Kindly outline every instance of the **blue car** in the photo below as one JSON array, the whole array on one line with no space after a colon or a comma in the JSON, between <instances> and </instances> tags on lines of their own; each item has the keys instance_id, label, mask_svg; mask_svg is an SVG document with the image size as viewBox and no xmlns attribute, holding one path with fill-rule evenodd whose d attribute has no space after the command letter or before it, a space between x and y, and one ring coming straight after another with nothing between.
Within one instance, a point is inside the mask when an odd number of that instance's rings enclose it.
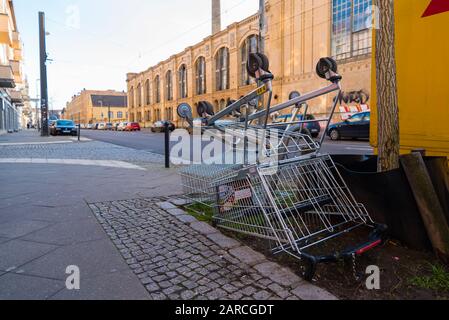
<instances>
[{"instance_id":1,"label":"blue car","mask_svg":"<svg viewBox=\"0 0 449 320\"><path fill-rule=\"evenodd\" d=\"M76 136L78 133L78 129L74 122L70 120L58 120L54 122L53 123L50 128L50 134L54 136L61 135L69 135Z\"/></svg>"},{"instance_id":2,"label":"blue car","mask_svg":"<svg viewBox=\"0 0 449 320\"><path fill-rule=\"evenodd\" d=\"M319 122L317 121L312 121L314 122L309 122L304 124L304 129L305 133L309 135L313 138L317 138L319 135L321 131L321 127ZM291 120L292 116L291 114L287 115L282 115L276 118L274 124L279 125L284 124L282 123L287 123ZM315 120L314 116L310 114L306 115L306 121ZM296 120L294 121L302 121L303 119L303 115L298 115Z\"/></svg>"},{"instance_id":3,"label":"blue car","mask_svg":"<svg viewBox=\"0 0 449 320\"><path fill-rule=\"evenodd\" d=\"M327 134L331 139L331 140L336 141L344 138L359 139L369 139L370 135L370 112L363 112L355 114L343 122L337 123L330 125Z\"/></svg>"}]
</instances>

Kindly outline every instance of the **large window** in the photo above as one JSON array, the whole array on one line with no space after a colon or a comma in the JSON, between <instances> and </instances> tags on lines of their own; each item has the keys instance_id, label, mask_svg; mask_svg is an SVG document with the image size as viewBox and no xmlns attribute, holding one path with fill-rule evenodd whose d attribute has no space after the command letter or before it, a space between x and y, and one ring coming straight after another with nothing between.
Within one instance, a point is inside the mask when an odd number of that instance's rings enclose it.
<instances>
[{"instance_id":1,"label":"large window","mask_svg":"<svg viewBox=\"0 0 449 320\"><path fill-rule=\"evenodd\" d=\"M250 35L244 42L240 50L241 68L241 72L240 85L245 86L243 85L248 85L254 82L256 81L248 75L247 68L247 64L248 58L250 53L256 53L258 48L258 37L255 35Z\"/></svg>"},{"instance_id":2,"label":"large window","mask_svg":"<svg viewBox=\"0 0 449 320\"><path fill-rule=\"evenodd\" d=\"M155 103L160 103L161 101L160 83L160 78L158 74L154 80L154 97Z\"/></svg>"},{"instance_id":3,"label":"large window","mask_svg":"<svg viewBox=\"0 0 449 320\"><path fill-rule=\"evenodd\" d=\"M165 112L166 113L165 116L165 120L169 121L173 121L173 109L174 108L170 107L166 109Z\"/></svg>"},{"instance_id":4,"label":"large window","mask_svg":"<svg viewBox=\"0 0 449 320\"><path fill-rule=\"evenodd\" d=\"M169 101L173 100L173 79L172 72L171 70L166 73L166 97L167 101Z\"/></svg>"},{"instance_id":5,"label":"large window","mask_svg":"<svg viewBox=\"0 0 449 320\"><path fill-rule=\"evenodd\" d=\"M224 47L218 51L218 52L215 57L216 73L216 89L217 91L228 90L230 86L229 85L229 72L230 74L229 65L229 52L228 48Z\"/></svg>"},{"instance_id":6,"label":"large window","mask_svg":"<svg viewBox=\"0 0 449 320\"><path fill-rule=\"evenodd\" d=\"M137 106L140 107L142 106L142 95L141 84L138 84L137 89Z\"/></svg>"},{"instance_id":7,"label":"large window","mask_svg":"<svg viewBox=\"0 0 449 320\"><path fill-rule=\"evenodd\" d=\"M150 81L148 80L146 80L145 85L145 103L146 105L150 105L151 104L151 100L150 98L151 94L150 87Z\"/></svg>"},{"instance_id":8,"label":"large window","mask_svg":"<svg viewBox=\"0 0 449 320\"><path fill-rule=\"evenodd\" d=\"M187 69L185 64L183 64L180 68L178 73L179 87L179 97L180 99L187 98L188 94L187 93Z\"/></svg>"},{"instance_id":9,"label":"large window","mask_svg":"<svg viewBox=\"0 0 449 320\"><path fill-rule=\"evenodd\" d=\"M196 88L196 93L197 95L201 95L206 93L206 62L204 57L200 57L196 62L195 67Z\"/></svg>"},{"instance_id":10,"label":"large window","mask_svg":"<svg viewBox=\"0 0 449 320\"><path fill-rule=\"evenodd\" d=\"M371 53L372 41L372 31L370 28L370 19L372 15L372 0L332 0L332 55L339 60L361 55Z\"/></svg>"},{"instance_id":11,"label":"large window","mask_svg":"<svg viewBox=\"0 0 449 320\"><path fill-rule=\"evenodd\" d=\"M130 108L134 108L135 104L134 91L134 87L131 87L129 91L129 102Z\"/></svg>"}]
</instances>

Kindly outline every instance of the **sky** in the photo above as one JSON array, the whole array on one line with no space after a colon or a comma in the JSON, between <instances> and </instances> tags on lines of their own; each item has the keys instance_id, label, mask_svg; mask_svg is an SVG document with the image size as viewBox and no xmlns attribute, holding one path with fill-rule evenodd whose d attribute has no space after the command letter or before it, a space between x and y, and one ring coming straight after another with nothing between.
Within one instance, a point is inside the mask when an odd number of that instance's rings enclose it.
<instances>
[{"instance_id":1,"label":"sky","mask_svg":"<svg viewBox=\"0 0 449 320\"><path fill-rule=\"evenodd\" d=\"M84 89L106 90L111 89L122 91L126 89L126 73L142 71L162 61L209 36L211 31L211 0L89 0L14 0L19 31L24 45L24 63L23 70L29 81L31 98L36 97L39 75L38 11L42 11L46 13L47 50L50 61L48 63L48 80L50 109L63 109L72 96ZM259 0L222 0L222 27L243 19L257 12Z\"/></svg>"}]
</instances>

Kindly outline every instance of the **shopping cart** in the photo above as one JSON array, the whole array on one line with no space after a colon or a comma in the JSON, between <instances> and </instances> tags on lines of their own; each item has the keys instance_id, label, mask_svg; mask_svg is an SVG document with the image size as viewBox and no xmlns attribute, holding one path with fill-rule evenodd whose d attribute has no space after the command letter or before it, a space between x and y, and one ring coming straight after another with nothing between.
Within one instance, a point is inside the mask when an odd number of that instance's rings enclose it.
<instances>
[{"instance_id":1,"label":"shopping cart","mask_svg":"<svg viewBox=\"0 0 449 320\"><path fill-rule=\"evenodd\" d=\"M235 149L242 148L244 159L240 164L230 165L199 165L183 168L181 174L186 195L195 202L210 206L214 213L213 221L217 227L269 240L274 244L272 248L274 254L285 253L307 262L303 278L309 280L313 278L318 263L329 262L356 257L382 244L387 227L375 223L363 205L357 202L330 156L320 154L323 139L318 143L300 131L306 121L294 121L300 110L301 105L314 98L337 91L341 95L340 80L335 61L329 58L324 58L317 64L317 75L332 82L329 86L302 96L292 96L290 100L272 108L269 101L265 109L251 114L246 113L241 121L219 123L219 119L237 110L241 111L242 105L263 91L259 88L215 116L207 117L201 122L205 125L200 129L212 128L228 133L232 136ZM269 114L293 107L293 116L291 121L281 129L268 123ZM264 69L254 72L249 62L248 73L265 76L263 88L271 88L272 76ZM347 245L348 235L353 235L362 230L367 237L361 244L350 237ZM192 112L187 105L181 105L177 112L189 119ZM327 123L326 132L334 114L337 100L335 99L329 118L321 119ZM248 154L257 154L256 161L248 161Z\"/></svg>"},{"instance_id":2,"label":"shopping cart","mask_svg":"<svg viewBox=\"0 0 449 320\"><path fill-rule=\"evenodd\" d=\"M310 280L314 277L317 263L330 262L355 257L382 244L384 240L385 226L374 223L364 206L356 201L330 156L323 155L300 160L294 159L275 168L267 165L244 168L234 175L234 179L216 183L217 205L214 223L221 228L274 241L273 253L278 254L283 252L307 262L303 278ZM351 243L345 247L344 236L361 229L369 236L361 244L355 245ZM336 249L337 238L342 238L340 248ZM330 242L331 253L322 253L327 250Z\"/></svg>"}]
</instances>

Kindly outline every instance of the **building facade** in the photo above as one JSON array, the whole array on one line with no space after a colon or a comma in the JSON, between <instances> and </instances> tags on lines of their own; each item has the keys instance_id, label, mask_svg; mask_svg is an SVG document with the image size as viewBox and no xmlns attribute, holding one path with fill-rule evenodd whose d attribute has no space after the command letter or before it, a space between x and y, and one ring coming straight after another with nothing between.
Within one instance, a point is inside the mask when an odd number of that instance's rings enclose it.
<instances>
[{"instance_id":1,"label":"building facade","mask_svg":"<svg viewBox=\"0 0 449 320\"><path fill-rule=\"evenodd\" d=\"M341 100L341 108L352 106L356 109L369 103L371 76L371 10L372 0L266 0L266 9L265 52L270 61L270 68L275 77L273 85L273 103L277 104L287 100L292 91L306 93L327 84L315 75L316 64L321 57L332 56L338 61L340 74L344 77L343 84L344 94ZM176 112L176 107L183 102L190 103L196 114L196 106L199 101L208 101L214 105L215 111L223 109L230 100L236 100L255 87L254 80L249 77L246 70L246 63L249 53L258 51L259 31L259 22L258 13L242 21L235 23L164 61L140 73L127 73L129 120L138 122L143 126L149 126L157 120L173 120L179 127L183 124ZM335 96L328 96L310 102L311 112L315 114L327 113Z\"/></svg>"},{"instance_id":2,"label":"building facade","mask_svg":"<svg viewBox=\"0 0 449 320\"><path fill-rule=\"evenodd\" d=\"M114 123L127 121L128 116L127 101L127 96L125 92L121 92L110 90L106 91L84 90L77 95L73 96L72 100L67 105L63 113L64 119L74 120L78 124L84 124L84 125L97 123L108 122Z\"/></svg>"},{"instance_id":3,"label":"building facade","mask_svg":"<svg viewBox=\"0 0 449 320\"><path fill-rule=\"evenodd\" d=\"M18 31L13 2L12 0L4 0L0 2L0 134L17 131L22 128L22 108L24 104L25 85L22 70L22 45L19 32Z\"/></svg>"}]
</instances>

